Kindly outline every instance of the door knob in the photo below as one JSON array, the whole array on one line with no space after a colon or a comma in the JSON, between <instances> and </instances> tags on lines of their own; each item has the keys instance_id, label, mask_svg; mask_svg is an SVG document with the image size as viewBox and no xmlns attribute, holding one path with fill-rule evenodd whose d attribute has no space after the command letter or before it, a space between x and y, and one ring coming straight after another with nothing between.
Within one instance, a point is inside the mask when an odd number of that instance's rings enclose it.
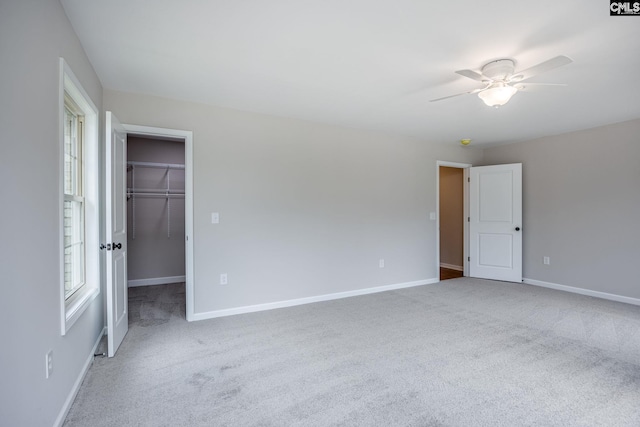
<instances>
[{"instance_id":1,"label":"door knob","mask_svg":"<svg viewBox=\"0 0 640 427\"><path fill-rule=\"evenodd\" d=\"M122 244L120 243L113 243L112 246L114 250L116 249L120 249L122 248Z\"/></svg>"},{"instance_id":2,"label":"door knob","mask_svg":"<svg viewBox=\"0 0 640 427\"><path fill-rule=\"evenodd\" d=\"M516 227L515 230L516 231L520 231L520 227Z\"/></svg>"}]
</instances>

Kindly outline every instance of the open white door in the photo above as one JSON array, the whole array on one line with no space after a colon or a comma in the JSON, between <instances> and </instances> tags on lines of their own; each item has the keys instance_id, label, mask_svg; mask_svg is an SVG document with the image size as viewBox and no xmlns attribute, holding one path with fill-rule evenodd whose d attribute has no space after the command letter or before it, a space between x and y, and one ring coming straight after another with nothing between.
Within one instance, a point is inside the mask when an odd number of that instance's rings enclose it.
<instances>
[{"instance_id":1,"label":"open white door","mask_svg":"<svg viewBox=\"0 0 640 427\"><path fill-rule=\"evenodd\" d=\"M470 168L470 211L469 218L470 246L469 275L474 277L515 282L522 282L522 164L508 164Z\"/></svg>"},{"instance_id":2,"label":"open white door","mask_svg":"<svg viewBox=\"0 0 640 427\"><path fill-rule=\"evenodd\" d=\"M128 331L127 261L126 210L126 131L111 111L106 111L106 132L106 163L105 167L106 177L106 265L107 323L108 343L108 356L113 357Z\"/></svg>"}]
</instances>

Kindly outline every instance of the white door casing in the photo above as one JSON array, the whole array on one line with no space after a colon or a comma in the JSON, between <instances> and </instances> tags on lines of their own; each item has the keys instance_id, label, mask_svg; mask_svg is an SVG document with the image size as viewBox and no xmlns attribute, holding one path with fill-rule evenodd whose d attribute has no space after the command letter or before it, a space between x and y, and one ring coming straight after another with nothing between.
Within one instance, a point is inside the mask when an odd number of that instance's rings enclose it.
<instances>
[{"instance_id":1,"label":"white door casing","mask_svg":"<svg viewBox=\"0 0 640 427\"><path fill-rule=\"evenodd\" d=\"M470 168L470 212L469 217L470 243L469 252L470 256L469 267L470 276L474 277L515 282L522 282L522 164L508 164L502 165L475 167Z\"/></svg>"},{"instance_id":2,"label":"white door casing","mask_svg":"<svg viewBox=\"0 0 640 427\"><path fill-rule=\"evenodd\" d=\"M194 251L193 246L194 239L193 224L193 135L192 131L153 127L140 125L122 124L128 134L144 135L152 137L167 137L183 139L185 146L185 263L186 287L185 285L186 309L186 317L187 321L191 321L196 320L194 310L194 274L193 255Z\"/></svg>"},{"instance_id":3,"label":"white door casing","mask_svg":"<svg viewBox=\"0 0 640 427\"><path fill-rule=\"evenodd\" d=\"M128 331L127 261L126 190L126 131L117 119L111 112L107 110L105 123L106 131L105 176L106 198L105 204L106 212L105 218L106 238L106 284L107 308L108 357L113 357Z\"/></svg>"}]
</instances>

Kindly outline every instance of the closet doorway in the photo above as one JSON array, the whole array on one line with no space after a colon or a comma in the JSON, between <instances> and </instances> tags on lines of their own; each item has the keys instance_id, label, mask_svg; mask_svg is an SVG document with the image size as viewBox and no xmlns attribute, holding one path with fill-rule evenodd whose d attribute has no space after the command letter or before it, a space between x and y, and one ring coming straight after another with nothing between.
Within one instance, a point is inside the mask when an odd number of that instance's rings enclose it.
<instances>
[{"instance_id":1,"label":"closet doorway","mask_svg":"<svg viewBox=\"0 0 640 427\"><path fill-rule=\"evenodd\" d=\"M437 267L440 281L458 277L467 276L468 260L468 188L465 184L468 178L468 169L471 165L451 162L437 161L438 172L437 177L437 203L438 207L437 236L437 244L438 262Z\"/></svg>"},{"instance_id":2,"label":"closet doorway","mask_svg":"<svg viewBox=\"0 0 640 427\"><path fill-rule=\"evenodd\" d=\"M192 188L192 132L186 131L124 124L127 135L127 195L127 286L133 295L165 293L169 291L176 297L181 293L180 315L190 322L193 314L193 237Z\"/></svg>"},{"instance_id":3,"label":"closet doorway","mask_svg":"<svg viewBox=\"0 0 640 427\"><path fill-rule=\"evenodd\" d=\"M127 207L128 287L185 283L185 158L184 139L151 137L145 135L127 134Z\"/></svg>"}]
</instances>

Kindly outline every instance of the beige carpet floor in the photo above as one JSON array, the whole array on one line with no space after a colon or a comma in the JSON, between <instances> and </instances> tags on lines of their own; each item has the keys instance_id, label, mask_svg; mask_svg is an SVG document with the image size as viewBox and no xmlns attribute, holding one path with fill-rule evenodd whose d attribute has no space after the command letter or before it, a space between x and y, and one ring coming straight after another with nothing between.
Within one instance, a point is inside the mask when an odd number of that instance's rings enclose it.
<instances>
[{"instance_id":1,"label":"beige carpet floor","mask_svg":"<svg viewBox=\"0 0 640 427\"><path fill-rule=\"evenodd\" d=\"M431 285L269 311L189 323L184 320L184 285L159 286L130 291L131 328L115 358L96 358L67 417L66 426L492 426L640 426L640 307L524 285L463 278Z\"/></svg>"}]
</instances>

